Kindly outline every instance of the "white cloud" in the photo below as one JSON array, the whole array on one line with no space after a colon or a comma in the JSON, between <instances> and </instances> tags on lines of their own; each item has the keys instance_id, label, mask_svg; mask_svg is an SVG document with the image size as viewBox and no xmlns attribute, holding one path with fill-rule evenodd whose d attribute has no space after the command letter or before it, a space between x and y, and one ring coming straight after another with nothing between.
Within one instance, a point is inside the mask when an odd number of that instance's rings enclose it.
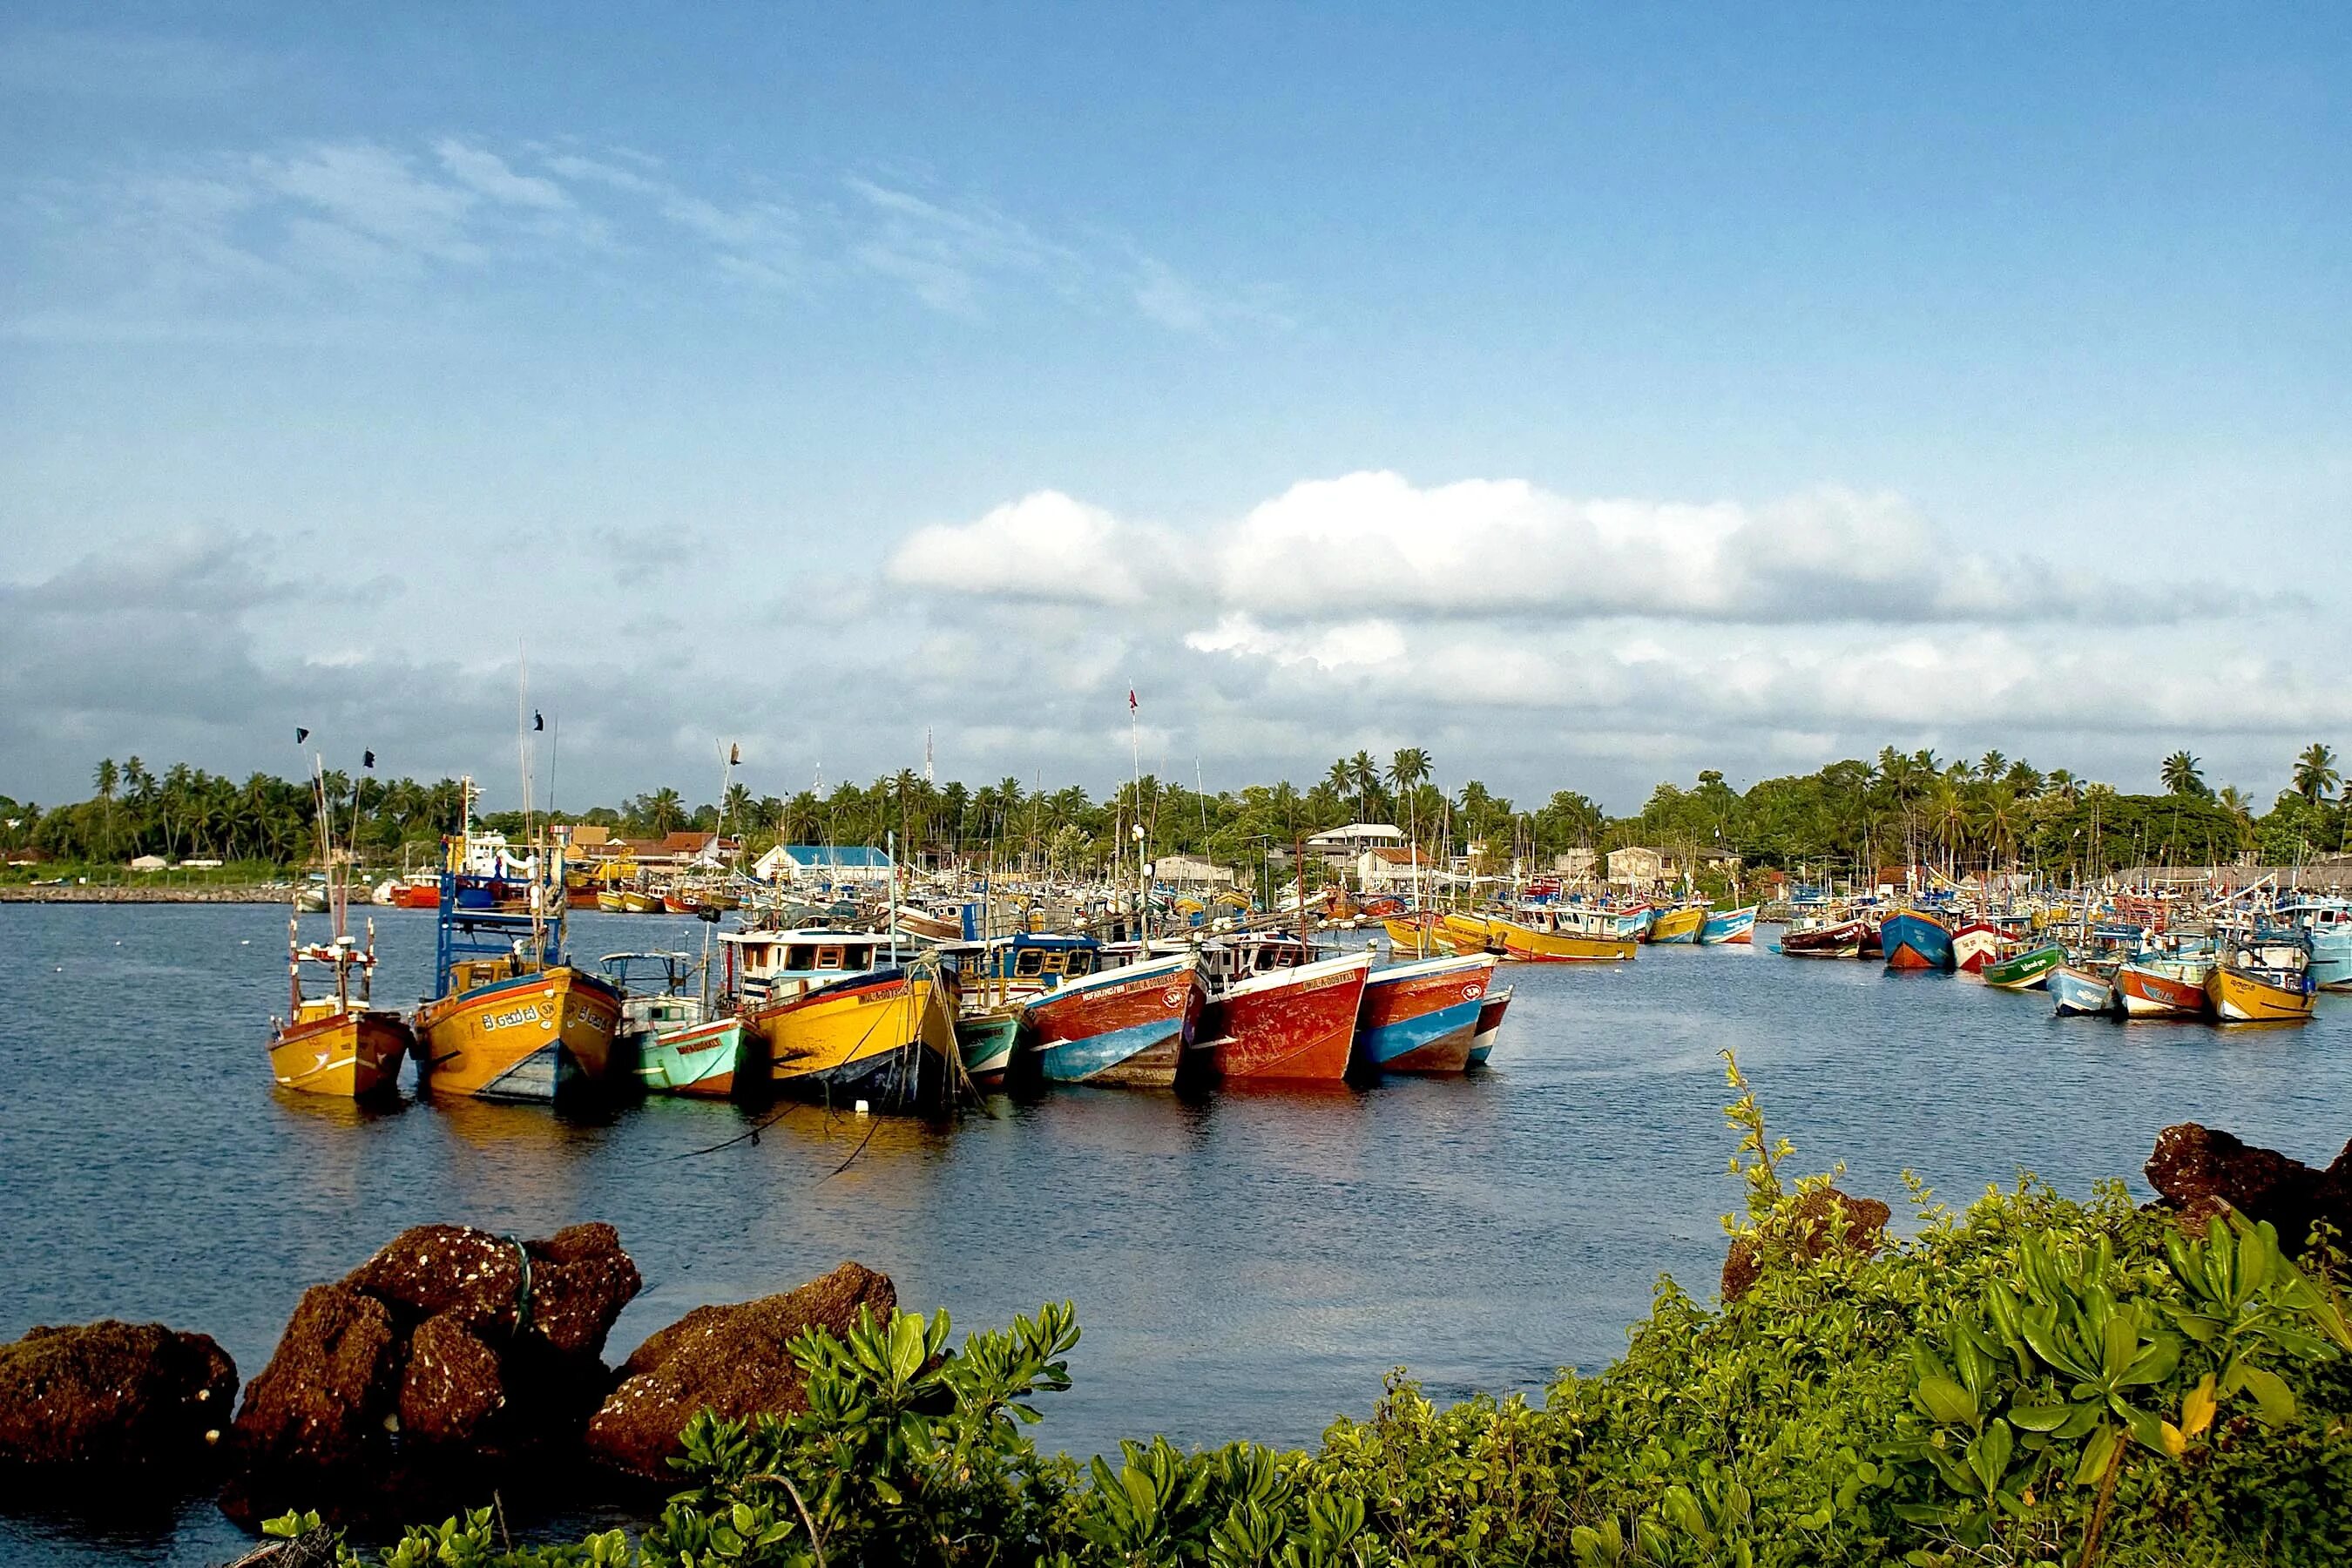
<instances>
[{"instance_id":1,"label":"white cloud","mask_svg":"<svg viewBox=\"0 0 2352 1568\"><path fill-rule=\"evenodd\" d=\"M510 205L551 210L568 209L573 204L556 184L542 177L517 174L500 156L451 138L436 142L435 152L446 171L462 184L490 199Z\"/></svg>"},{"instance_id":2,"label":"white cloud","mask_svg":"<svg viewBox=\"0 0 2352 1568\"><path fill-rule=\"evenodd\" d=\"M1056 491L1044 489L992 510L972 523L919 528L893 552L885 568L889 581L901 585L1009 599L1126 606L1141 602L1152 566L1164 552L1159 533L1121 524L1108 512Z\"/></svg>"}]
</instances>

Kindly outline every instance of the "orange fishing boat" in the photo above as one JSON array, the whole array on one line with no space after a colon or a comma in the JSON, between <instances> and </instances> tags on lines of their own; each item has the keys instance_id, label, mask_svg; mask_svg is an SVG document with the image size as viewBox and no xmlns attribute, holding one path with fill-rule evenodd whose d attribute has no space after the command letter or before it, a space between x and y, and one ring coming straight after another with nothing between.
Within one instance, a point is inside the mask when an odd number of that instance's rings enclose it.
<instances>
[{"instance_id":1,"label":"orange fishing boat","mask_svg":"<svg viewBox=\"0 0 2352 1568\"><path fill-rule=\"evenodd\" d=\"M326 942L304 943L300 935L301 893L289 920L289 1014L274 1021L269 1051L273 1077L279 1087L300 1092L352 1099L369 1099L395 1090L401 1064L413 1041L396 1011L371 1005L370 992L376 959L373 921L366 924L364 944L354 943L348 931L350 860L335 850L334 816L326 791L322 760L314 759L313 784L331 935ZM316 965L331 974L331 986L317 996L305 996L304 965Z\"/></svg>"}]
</instances>

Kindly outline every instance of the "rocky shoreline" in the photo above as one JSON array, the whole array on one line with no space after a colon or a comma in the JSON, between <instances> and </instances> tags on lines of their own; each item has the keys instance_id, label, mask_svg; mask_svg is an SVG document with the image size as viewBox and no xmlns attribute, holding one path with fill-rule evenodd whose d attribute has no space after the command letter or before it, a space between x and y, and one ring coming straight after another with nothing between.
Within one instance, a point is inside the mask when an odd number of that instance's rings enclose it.
<instances>
[{"instance_id":1,"label":"rocky shoreline","mask_svg":"<svg viewBox=\"0 0 2352 1568\"><path fill-rule=\"evenodd\" d=\"M404 1231L341 1278L305 1290L266 1366L238 1391L237 1368L209 1335L116 1321L36 1329L0 1348L0 1478L106 1476L113 1488L181 1495L214 1491L225 1514L248 1528L288 1511L314 1509L336 1522L376 1527L478 1505L492 1488L554 1508L642 1496L653 1506L683 1449L681 1432L700 1410L734 1420L806 1408L793 1342L812 1327L845 1338L863 1313L885 1321L897 1310L892 1280L853 1261L793 1290L741 1303L699 1307L652 1334L617 1366L604 1361L607 1333L644 1281L612 1225L587 1222L531 1240L457 1225L424 1225ZM2352 1143L2324 1171L2192 1122L2164 1129L2145 1168L2160 1206L2191 1230L2225 1209L2275 1225L2290 1252L2321 1222L2352 1234ZM1845 1245L1867 1254L1883 1245L1885 1205L1824 1189L1814 1199L1846 1210ZM1721 1289L1727 1300L1745 1291L1761 1265L1733 1248Z\"/></svg>"},{"instance_id":2,"label":"rocky shoreline","mask_svg":"<svg viewBox=\"0 0 2352 1568\"><path fill-rule=\"evenodd\" d=\"M286 904L292 891L289 885L151 886L129 885L0 885L0 903L119 904Z\"/></svg>"}]
</instances>

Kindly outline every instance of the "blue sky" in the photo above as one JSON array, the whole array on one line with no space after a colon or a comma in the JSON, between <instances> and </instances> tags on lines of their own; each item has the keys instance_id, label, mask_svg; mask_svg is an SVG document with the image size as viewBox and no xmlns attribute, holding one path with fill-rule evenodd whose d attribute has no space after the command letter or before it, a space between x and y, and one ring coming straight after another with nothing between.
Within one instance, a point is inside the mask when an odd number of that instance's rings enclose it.
<instances>
[{"instance_id":1,"label":"blue sky","mask_svg":"<svg viewBox=\"0 0 2352 1568\"><path fill-rule=\"evenodd\" d=\"M1108 781L1126 771L1125 691L1143 693L1147 764L1217 782L1318 774L1335 753L1426 743L1444 774L1527 795L1576 786L1620 807L1706 764L1745 780L1896 742L2024 754L2140 785L2176 745L2266 794L2306 740L2352 741L2352 700L2330 651L2348 600L2352 17L2327 7L1235 8L508 8L404 14L14 6L0 27L0 790L60 798L102 753L282 768L293 722L415 773L507 771L520 647L583 796L695 782L718 736L744 739L763 790L919 763L928 726L944 774Z\"/></svg>"}]
</instances>

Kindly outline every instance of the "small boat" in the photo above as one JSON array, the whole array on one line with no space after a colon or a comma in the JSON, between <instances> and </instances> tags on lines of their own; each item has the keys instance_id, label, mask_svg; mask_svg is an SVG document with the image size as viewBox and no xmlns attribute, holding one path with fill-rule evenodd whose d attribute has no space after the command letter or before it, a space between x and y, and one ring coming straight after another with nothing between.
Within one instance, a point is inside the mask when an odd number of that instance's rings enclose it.
<instances>
[{"instance_id":1,"label":"small boat","mask_svg":"<svg viewBox=\"0 0 2352 1568\"><path fill-rule=\"evenodd\" d=\"M1702 902L1655 912L1650 923L1647 940L1654 943L1696 943L1707 920L1708 907Z\"/></svg>"},{"instance_id":2,"label":"small boat","mask_svg":"<svg viewBox=\"0 0 2352 1568\"><path fill-rule=\"evenodd\" d=\"M661 896L646 889L625 888L618 890L620 908L623 912L642 914L665 912L666 906ZM600 909L604 906L600 893Z\"/></svg>"},{"instance_id":3,"label":"small boat","mask_svg":"<svg viewBox=\"0 0 2352 1568\"><path fill-rule=\"evenodd\" d=\"M1357 1027L1357 1048L1363 1063L1384 1071L1405 1073L1453 1073L1465 1069L1496 960L1488 955L1433 957L1373 971L1366 982Z\"/></svg>"},{"instance_id":4,"label":"small boat","mask_svg":"<svg viewBox=\"0 0 2352 1568\"><path fill-rule=\"evenodd\" d=\"M1498 953L1504 951L1499 936L1491 921L1481 916L1450 912L1442 916L1439 929L1458 952L1489 952Z\"/></svg>"},{"instance_id":5,"label":"small boat","mask_svg":"<svg viewBox=\"0 0 2352 1568\"><path fill-rule=\"evenodd\" d=\"M1748 906L1743 909L1707 913L1696 941L1702 945L1752 944L1753 931L1759 906Z\"/></svg>"},{"instance_id":6,"label":"small boat","mask_svg":"<svg viewBox=\"0 0 2352 1568\"><path fill-rule=\"evenodd\" d=\"M369 988L376 961L373 921L368 923L364 946L355 945L341 932L326 943L304 944L300 939L298 918L289 918L289 1014L285 1020L275 1020L269 1049L273 1078L280 1087L302 1092L352 1099L372 1099L395 1090L401 1064L413 1044L412 1033L395 1010L370 1005ZM333 974L332 991L312 998L303 995L302 973L304 963L321 965Z\"/></svg>"},{"instance_id":7,"label":"small boat","mask_svg":"<svg viewBox=\"0 0 2352 1568\"><path fill-rule=\"evenodd\" d=\"M1505 956L1522 962L1625 962L1635 958L1637 946L1634 938L1569 929L1570 923L1560 917L1566 912L1527 911L1523 920L1490 919L1487 927L1500 942Z\"/></svg>"},{"instance_id":8,"label":"small boat","mask_svg":"<svg viewBox=\"0 0 2352 1568\"><path fill-rule=\"evenodd\" d=\"M2201 1017L2207 1015L2210 1006L2205 983L2212 966L2210 960L2162 958L2145 955L2119 966L2114 983L2126 1016L2132 1018L2165 1016Z\"/></svg>"},{"instance_id":9,"label":"small boat","mask_svg":"<svg viewBox=\"0 0 2352 1568\"><path fill-rule=\"evenodd\" d=\"M2075 963L2062 963L2050 971L2045 983L2054 1000L2056 1013L2060 1016L2107 1016L2118 1012L2120 1006L2110 973L2101 969Z\"/></svg>"},{"instance_id":10,"label":"small boat","mask_svg":"<svg viewBox=\"0 0 2352 1568\"><path fill-rule=\"evenodd\" d=\"M1190 952L1067 980L1027 1003L1021 1015L1025 1048L1046 1082L1149 1088L1173 1088L1185 1047L1192 1041L1203 1004L1199 955Z\"/></svg>"},{"instance_id":11,"label":"small boat","mask_svg":"<svg viewBox=\"0 0 2352 1568\"><path fill-rule=\"evenodd\" d=\"M1786 930L1777 949L1786 956L1851 959L1858 956L1867 927L1864 921L1858 919L1819 923Z\"/></svg>"},{"instance_id":12,"label":"small boat","mask_svg":"<svg viewBox=\"0 0 2352 1568\"><path fill-rule=\"evenodd\" d=\"M1307 1081L1337 1083L1344 1079L1352 1058L1356 1024L1373 954L1361 952L1257 973L1225 987L1208 1003L1201 1019L1199 1046L1215 1072L1226 1081Z\"/></svg>"},{"instance_id":13,"label":"small boat","mask_svg":"<svg viewBox=\"0 0 2352 1568\"><path fill-rule=\"evenodd\" d=\"M1915 909L1902 909L1888 912L1881 925L1881 939L1886 968L1897 970L1948 971L1955 967L1951 928L1941 916Z\"/></svg>"},{"instance_id":14,"label":"small boat","mask_svg":"<svg viewBox=\"0 0 2352 1568\"><path fill-rule=\"evenodd\" d=\"M1511 1000L1513 988L1507 986L1496 990L1490 990L1483 999L1467 1058L1467 1066L1484 1067L1495 1045L1504 1016Z\"/></svg>"},{"instance_id":15,"label":"small boat","mask_svg":"<svg viewBox=\"0 0 2352 1568\"><path fill-rule=\"evenodd\" d=\"M1456 952L1454 943L1439 918L1433 915L1410 915L1384 918L1382 923L1395 954L1401 959L1409 954L1415 958ZM1482 934L1479 947L1485 946Z\"/></svg>"},{"instance_id":16,"label":"small boat","mask_svg":"<svg viewBox=\"0 0 2352 1568\"><path fill-rule=\"evenodd\" d=\"M627 910L621 889L614 888L603 888L595 892L595 907L604 913L622 913Z\"/></svg>"},{"instance_id":17,"label":"small boat","mask_svg":"<svg viewBox=\"0 0 2352 1568\"><path fill-rule=\"evenodd\" d=\"M1975 973L1998 956L2006 937L2001 925L1978 917L1958 924L1950 932L1954 968L1961 973Z\"/></svg>"},{"instance_id":18,"label":"small boat","mask_svg":"<svg viewBox=\"0 0 2352 1568\"><path fill-rule=\"evenodd\" d=\"M635 1078L647 1091L705 1098L728 1098L754 1090L762 1076L762 1037L740 1017L731 1016L661 1029L637 1047L635 1067Z\"/></svg>"},{"instance_id":19,"label":"small boat","mask_svg":"<svg viewBox=\"0 0 2352 1568\"><path fill-rule=\"evenodd\" d=\"M2280 905L2274 918L2303 935L2310 944L2309 973L2316 989L2352 989L2352 904L2341 899L2321 899L2299 895Z\"/></svg>"},{"instance_id":20,"label":"small boat","mask_svg":"<svg viewBox=\"0 0 2352 1568\"><path fill-rule=\"evenodd\" d=\"M956 1040L964 1075L976 1088L986 1089L1001 1085L1008 1074L1022 1018L1017 1007L1007 1006L958 1016L955 1025Z\"/></svg>"},{"instance_id":21,"label":"small boat","mask_svg":"<svg viewBox=\"0 0 2352 1568\"><path fill-rule=\"evenodd\" d=\"M2044 987L2053 973L2063 965L2066 955L2063 948L2055 943L2046 943L1985 963L1977 973L1986 984L2008 990L2021 991Z\"/></svg>"},{"instance_id":22,"label":"small boat","mask_svg":"<svg viewBox=\"0 0 2352 1568\"><path fill-rule=\"evenodd\" d=\"M814 989L760 1013L756 1024L769 1045L772 1082L778 1092L843 1108L862 1102L873 1111L925 1112L945 1105L957 1048L950 983L935 965L926 964L874 970Z\"/></svg>"},{"instance_id":23,"label":"small boat","mask_svg":"<svg viewBox=\"0 0 2352 1568\"><path fill-rule=\"evenodd\" d=\"M2316 987L2312 977L2311 944L2297 932L2294 940L2255 941L2235 946L2214 966L2206 980L2207 994L2217 1016L2226 1022L2273 1022L2301 1021L2314 1016Z\"/></svg>"}]
</instances>

